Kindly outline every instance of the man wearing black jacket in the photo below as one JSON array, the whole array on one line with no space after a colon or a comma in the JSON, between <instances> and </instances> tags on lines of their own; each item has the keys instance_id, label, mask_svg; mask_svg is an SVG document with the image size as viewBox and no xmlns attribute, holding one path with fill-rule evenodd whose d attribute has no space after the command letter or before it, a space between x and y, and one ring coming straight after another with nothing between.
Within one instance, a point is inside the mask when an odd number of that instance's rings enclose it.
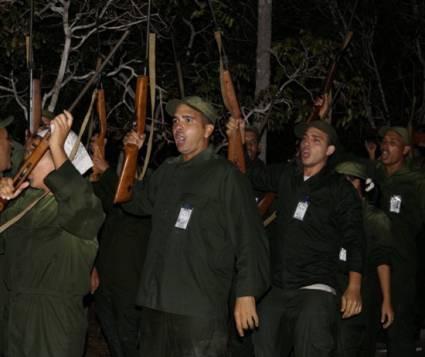
<instances>
[{"instance_id":1,"label":"man wearing black jacket","mask_svg":"<svg viewBox=\"0 0 425 357\"><path fill-rule=\"evenodd\" d=\"M332 126L323 121L313 121L309 125L304 124L296 128L297 134L301 137L299 162L282 165L273 165L263 169L248 169L248 174L255 189L278 192L278 223L277 237L271 245L271 251L274 252L271 264L272 270L272 289L259 305L259 313L262 325L254 336L254 343L257 357L272 357L288 356L293 350L295 357L332 356L335 350L337 315L339 302L336 297L336 279L340 249L344 248L341 259L347 261L349 273L349 285L342 297L340 309L344 319L359 313L361 309L360 286L361 282L363 238L361 203L354 190L344 178L332 172L327 164L329 157L336 151L337 135ZM236 128L235 121L231 121L228 128Z\"/></svg>"}]
</instances>

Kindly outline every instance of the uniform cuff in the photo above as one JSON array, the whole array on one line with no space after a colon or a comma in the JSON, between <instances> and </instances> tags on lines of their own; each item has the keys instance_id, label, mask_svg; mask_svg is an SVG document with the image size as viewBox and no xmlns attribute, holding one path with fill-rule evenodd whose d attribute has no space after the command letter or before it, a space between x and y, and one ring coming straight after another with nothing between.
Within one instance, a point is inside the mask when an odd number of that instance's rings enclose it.
<instances>
[{"instance_id":1,"label":"uniform cuff","mask_svg":"<svg viewBox=\"0 0 425 357\"><path fill-rule=\"evenodd\" d=\"M65 199L75 194L75 185L78 185L78 180L84 180L80 174L69 160L66 160L59 168L55 170L48 174L44 180L44 182L53 194L59 199ZM77 178L77 184L75 182Z\"/></svg>"}]
</instances>

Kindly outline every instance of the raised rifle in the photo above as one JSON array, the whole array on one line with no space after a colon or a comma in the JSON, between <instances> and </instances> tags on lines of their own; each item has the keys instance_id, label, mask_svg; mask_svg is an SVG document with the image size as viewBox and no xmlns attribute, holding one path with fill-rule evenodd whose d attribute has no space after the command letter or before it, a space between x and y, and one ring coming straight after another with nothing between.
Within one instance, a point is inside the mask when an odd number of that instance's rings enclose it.
<instances>
[{"instance_id":1,"label":"raised rifle","mask_svg":"<svg viewBox=\"0 0 425 357\"><path fill-rule=\"evenodd\" d=\"M185 97L185 92L183 74L181 62L177 54L175 46L175 41L173 32L171 32L171 39L173 54L175 62L176 70L177 77L180 95L181 98Z\"/></svg>"},{"instance_id":2,"label":"raised rifle","mask_svg":"<svg viewBox=\"0 0 425 357\"><path fill-rule=\"evenodd\" d=\"M220 55L220 82L222 95L224 103L230 114L235 119L242 120L242 116L228 65L229 62L224 50L221 35L210 0L208 2L215 26L217 30L214 32L214 36L217 43ZM242 173L246 172L245 153L240 130L235 130L228 139L228 160L234 163ZM275 193L269 192L264 197L257 205L258 211L262 217L266 214L276 195Z\"/></svg>"},{"instance_id":3,"label":"raised rifle","mask_svg":"<svg viewBox=\"0 0 425 357\"><path fill-rule=\"evenodd\" d=\"M50 133L47 132L33 151L24 161L17 173L13 179L13 185L16 190L28 177L28 176L41 159L48 149L49 145ZM108 55L83 88L79 94L69 107L68 111L72 113L75 108L85 94L97 79L99 74L110 60L114 54L128 35L129 31L127 29ZM0 198L0 213L4 210L8 201Z\"/></svg>"},{"instance_id":4,"label":"raised rifle","mask_svg":"<svg viewBox=\"0 0 425 357\"><path fill-rule=\"evenodd\" d=\"M148 87L149 78L147 74L149 57L149 43L150 23L151 1L149 1L148 6L146 45L144 68L143 74L138 76L137 80L135 96L135 117L136 125L135 129L138 135L144 134L145 130L146 115L147 109ZM114 204L126 202L132 199L133 193L133 188L136 177L137 165L137 161L139 150L136 144L126 144L124 147L124 161L114 198Z\"/></svg>"},{"instance_id":5,"label":"raised rifle","mask_svg":"<svg viewBox=\"0 0 425 357\"><path fill-rule=\"evenodd\" d=\"M354 32L349 31L346 36L341 47L337 53L333 62L328 72L322 87L321 91L321 95L329 94L332 87L336 72L337 66L339 63L350 43ZM315 105L312 112L308 118L306 122L308 123L315 120L319 117L320 107Z\"/></svg>"},{"instance_id":6,"label":"raised rifle","mask_svg":"<svg viewBox=\"0 0 425 357\"><path fill-rule=\"evenodd\" d=\"M229 63L228 58L224 50L222 39L222 34L216 20L213 8L210 0L208 0L208 3L216 29L214 35L218 47L220 58L220 82L223 101L231 116L238 121L242 120L242 116L239 104L232 79L229 68ZM228 159L236 165L240 171L244 173L246 170L245 157L240 130L236 130L228 137Z\"/></svg>"},{"instance_id":7,"label":"raised rifle","mask_svg":"<svg viewBox=\"0 0 425 357\"><path fill-rule=\"evenodd\" d=\"M40 126L41 120L41 86L40 79L35 76L34 73L35 71L33 49L33 29L34 7L34 1L30 0L30 14L29 31L26 37L26 58L27 66L29 73L29 109L28 111L29 131L31 134L35 134Z\"/></svg>"},{"instance_id":8,"label":"raised rifle","mask_svg":"<svg viewBox=\"0 0 425 357\"><path fill-rule=\"evenodd\" d=\"M103 158L105 158L105 143L107 131L107 121L106 108L105 95L103 85L101 77L98 82L98 85L96 93L96 109L98 118L99 126L99 132L95 141L99 150L99 155ZM93 167L93 171L90 177L90 181L95 182L99 181L101 176L101 172L95 167ZM100 64L100 59L99 57L97 68Z\"/></svg>"}]
</instances>

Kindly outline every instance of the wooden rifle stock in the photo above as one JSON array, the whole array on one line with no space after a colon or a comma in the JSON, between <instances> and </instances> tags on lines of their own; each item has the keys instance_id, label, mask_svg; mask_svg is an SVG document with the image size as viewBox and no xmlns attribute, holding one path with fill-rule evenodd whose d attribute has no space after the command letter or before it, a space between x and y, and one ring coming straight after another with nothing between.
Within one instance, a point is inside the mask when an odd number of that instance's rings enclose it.
<instances>
[{"instance_id":1,"label":"wooden rifle stock","mask_svg":"<svg viewBox=\"0 0 425 357\"><path fill-rule=\"evenodd\" d=\"M241 172L245 173L246 169L244 149L243 147L241 133L239 129L237 129L230 135L228 139L229 143L228 148L228 159L236 165ZM222 74L222 82L224 93L226 99L227 107L230 113L233 118L238 120L242 119L242 116L232 80L229 70L224 70Z\"/></svg>"},{"instance_id":2,"label":"wooden rifle stock","mask_svg":"<svg viewBox=\"0 0 425 357\"><path fill-rule=\"evenodd\" d=\"M230 72L228 69L228 61L224 51L220 31L215 31L214 35L220 54L220 84L224 103L230 114L235 120L242 120L242 115L234 87ZM241 133L238 127L228 138L228 160L234 163L237 168L244 174L246 170L245 153L242 141ZM258 205L258 210L262 216L266 213L268 209L275 197L275 193L267 193ZM216 28L218 27L214 12L212 6L211 1L207 0Z\"/></svg>"},{"instance_id":3,"label":"wooden rifle stock","mask_svg":"<svg viewBox=\"0 0 425 357\"><path fill-rule=\"evenodd\" d=\"M328 72L322 87L321 92L321 96L329 93L332 87L336 72L337 66L344 53L348 46L351 41L354 32L348 32L340 49L335 57L334 61L331 66ZM318 119L320 110L320 106L315 105L312 112L305 122L309 123L314 120Z\"/></svg>"},{"instance_id":4,"label":"wooden rifle stock","mask_svg":"<svg viewBox=\"0 0 425 357\"><path fill-rule=\"evenodd\" d=\"M19 170L16 174L13 179L13 186L15 190L25 181L30 173L33 169L38 163L41 159L47 150L49 146L50 133L46 133L37 146L33 151L29 157L24 161ZM6 206L8 201L0 198L0 213L4 210Z\"/></svg>"},{"instance_id":5,"label":"wooden rifle stock","mask_svg":"<svg viewBox=\"0 0 425 357\"><path fill-rule=\"evenodd\" d=\"M266 193L262 200L258 203L257 208L261 216L263 216L266 214L274 200L276 196L276 194L272 192L267 192L269 193Z\"/></svg>"},{"instance_id":6,"label":"wooden rifle stock","mask_svg":"<svg viewBox=\"0 0 425 357\"><path fill-rule=\"evenodd\" d=\"M124 147L124 162L121 174L119 180L114 199L115 204L130 201L133 195L133 189L137 167L137 160L139 149L135 144L126 144ZM144 75L138 76L135 97L136 127L136 132L139 134L143 134L145 130L146 115L147 109L148 87L148 76Z\"/></svg>"},{"instance_id":7,"label":"wooden rifle stock","mask_svg":"<svg viewBox=\"0 0 425 357\"><path fill-rule=\"evenodd\" d=\"M99 132L96 141L97 146L99 149L100 153L99 153L102 158L105 158L105 141L107 130L107 124L106 109L105 96L103 87L99 87L97 91L97 98L96 107L98 116L99 124ZM90 181L95 182L100 181L101 173L95 166L92 173L90 177Z\"/></svg>"},{"instance_id":8,"label":"wooden rifle stock","mask_svg":"<svg viewBox=\"0 0 425 357\"><path fill-rule=\"evenodd\" d=\"M234 87L230 72L227 67L227 59L223 52L221 32L217 31L213 34L217 43L220 55L220 81L222 94L224 103L230 114L234 119L238 120L242 119L242 116L239 104ZM228 137L228 160L234 163L237 168L244 174L246 170L245 157L240 130L236 130Z\"/></svg>"}]
</instances>

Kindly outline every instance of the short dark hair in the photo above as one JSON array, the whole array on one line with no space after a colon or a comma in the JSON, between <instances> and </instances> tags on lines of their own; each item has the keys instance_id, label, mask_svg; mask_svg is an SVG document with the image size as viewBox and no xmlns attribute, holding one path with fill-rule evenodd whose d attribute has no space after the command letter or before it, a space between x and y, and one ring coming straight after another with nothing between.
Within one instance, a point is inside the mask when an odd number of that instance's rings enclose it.
<instances>
[{"instance_id":1,"label":"short dark hair","mask_svg":"<svg viewBox=\"0 0 425 357\"><path fill-rule=\"evenodd\" d=\"M256 138L257 142L259 142L260 138L260 133L258 129L255 127L253 126L249 126L245 128L245 132L250 132L254 134Z\"/></svg>"}]
</instances>

